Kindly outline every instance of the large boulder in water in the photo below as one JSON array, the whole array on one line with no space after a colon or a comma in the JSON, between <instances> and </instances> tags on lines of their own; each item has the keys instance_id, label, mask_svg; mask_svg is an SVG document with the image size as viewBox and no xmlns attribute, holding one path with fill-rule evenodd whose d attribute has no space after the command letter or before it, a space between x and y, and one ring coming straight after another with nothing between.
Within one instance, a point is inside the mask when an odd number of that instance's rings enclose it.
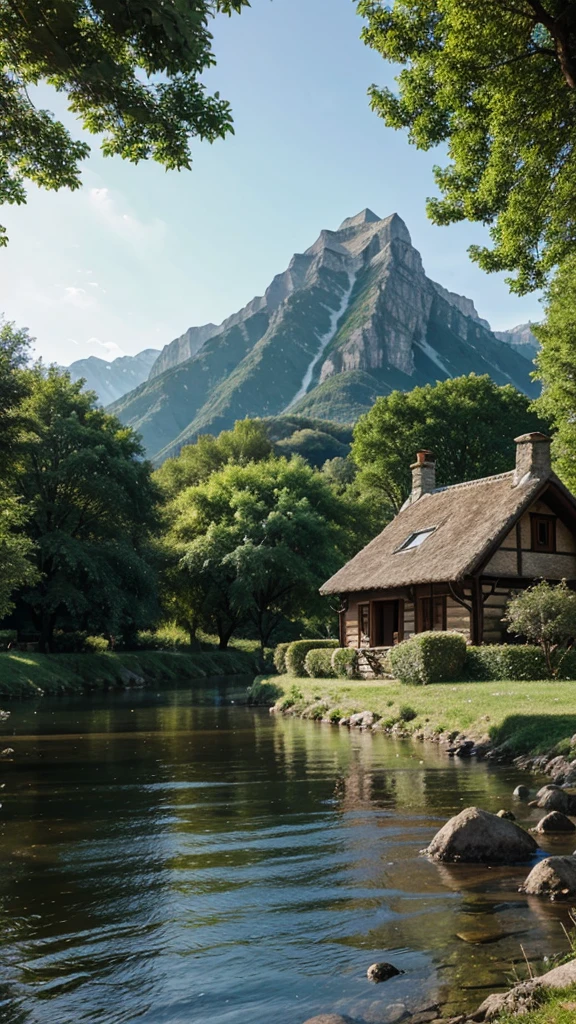
<instances>
[{"instance_id":1,"label":"large boulder in water","mask_svg":"<svg viewBox=\"0 0 576 1024\"><path fill-rule=\"evenodd\" d=\"M436 835L425 852L433 858L440 861L476 863L507 864L529 860L539 848L534 838L513 822L476 807L469 807L450 819Z\"/></svg>"},{"instance_id":2,"label":"large boulder in water","mask_svg":"<svg viewBox=\"0 0 576 1024\"><path fill-rule=\"evenodd\" d=\"M553 856L544 859L534 867L521 888L524 893L531 895L563 895L567 896L576 894L576 857L568 856Z\"/></svg>"}]
</instances>

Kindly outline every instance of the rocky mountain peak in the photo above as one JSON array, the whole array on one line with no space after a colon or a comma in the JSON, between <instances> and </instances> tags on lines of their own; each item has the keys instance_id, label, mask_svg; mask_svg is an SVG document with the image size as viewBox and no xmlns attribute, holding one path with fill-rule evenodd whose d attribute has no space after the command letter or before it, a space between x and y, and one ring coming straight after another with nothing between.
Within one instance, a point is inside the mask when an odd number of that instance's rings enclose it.
<instances>
[{"instance_id":1,"label":"rocky mountain peak","mask_svg":"<svg viewBox=\"0 0 576 1024\"><path fill-rule=\"evenodd\" d=\"M488 323L480 319L472 301L437 284L428 277L402 217L394 213L383 219L367 208L344 221L337 230L323 230L312 247L294 255L287 268L273 278L265 292L220 324L193 328L162 351L149 382L114 404L113 411L142 434L149 454L161 461L204 432L217 433L245 416L304 415L350 423L371 406L378 395L473 372L490 374L498 384L512 383L529 394L536 394L523 329L500 340L491 332Z\"/></svg>"},{"instance_id":2,"label":"rocky mountain peak","mask_svg":"<svg viewBox=\"0 0 576 1024\"><path fill-rule=\"evenodd\" d=\"M374 212L367 208L356 215L345 219L337 230L340 231L365 225L379 222L381 218L377 216Z\"/></svg>"}]
</instances>

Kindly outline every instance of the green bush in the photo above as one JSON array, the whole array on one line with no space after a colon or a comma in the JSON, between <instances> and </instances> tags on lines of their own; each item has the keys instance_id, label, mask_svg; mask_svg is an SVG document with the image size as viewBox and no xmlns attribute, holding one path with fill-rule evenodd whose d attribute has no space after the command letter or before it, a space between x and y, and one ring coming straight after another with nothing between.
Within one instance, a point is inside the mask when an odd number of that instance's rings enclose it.
<instances>
[{"instance_id":1,"label":"green bush","mask_svg":"<svg viewBox=\"0 0 576 1024\"><path fill-rule=\"evenodd\" d=\"M339 646L338 640L328 640L316 639L314 640L300 640L292 642L289 646L286 652L286 668L289 674L299 677L305 676L305 662L306 656L310 650L322 648L326 648L333 649Z\"/></svg>"},{"instance_id":2,"label":"green bush","mask_svg":"<svg viewBox=\"0 0 576 1024\"><path fill-rule=\"evenodd\" d=\"M401 705L399 709L399 720L406 723L412 721L417 717L417 713L415 709L408 705Z\"/></svg>"},{"instance_id":3,"label":"green bush","mask_svg":"<svg viewBox=\"0 0 576 1024\"><path fill-rule=\"evenodd\" d=\"M481 681L518 680L522 681L539 680L550 678L545 656L541 647L533 645L489 645L478 647L468 647L467 652L464 673L466 679ZM576 652L570 651L561 658L558 678L569 679L576 679Z\"/></svg>"},{"instance_id":4,"label":"green bush","mask_svg":"<svg viewBox=\"0 0 576 1024\"><path fill-rule=\"evenodd\" d=\"M136 634L135 649L140 650L175 651L190 650L189 638L185 631L173 626L165 626L153 631L152 630L140 631Z\"/></svg>"},{"instance_id":5,"label":"green bush","mask_svg":"<svg viewBox=\"0 0 576 1024\"><path fill-rule=\"evenodd\" d=\"M99 636L87 636L84 642L83 650L87 653L104 653L109 650L109 642L105 637Z\"/></svg>"},{"instance_id":6,"label":"green bush","mask_svg":"<svg viewBox=\"0 0 576 1024\"><path fill-rule=\"evenodd\" d=\"M454 679L462 675L466 654L466 643L462 634L449 632L425 632L416 635L400 643L390 651L391 666L395 676L403 683L421 685Z\"/></svg>"},{"instance_id":7,"label":"green bush","mask_svg":"<svg viewBox=\"0 0 576 1024\"><path fill-rule=\"evenodd\" d=\"M17 640L17 632L14 630L0 630L0 651L6 651L10 643Z\"/></svg>"},{"instance_id":8,"label":"green bush","mask_svg":"<svg viewBox=\"0 0 576 1024\"><path fill-rule=\"evenodd\" d=\"M336 674L332 664L332 650L323 648L310 650L307 654L305 660L305 671L307 675L313 678L335 678Z\"/></svg>"},{"instance_id":9,"label":"green bush","mask_svg":"<svg viewBox=\"0 0 576 1024\"><path fill-rule=\"evenodd\" d=\"M291 641L279 643L275 648L273 658L274 667L279 674L285 674L287 670L286 659L286 654Z\"/></svg>"},{"instance_id":10,"label":"green bush","mask_svg":"<svg viewBox=\"0 0 576 1024\"><path fill-rule=\"evenodd\" d=\"M84 650L84 645L87 635L87 631L67 631L59 629L54 631L52 642L52 651L55 653L80 653Z\"/></svg>"},{"instance_id":11,"label":"green bush","mask_svg":"<svg viewBox=\"0 0 576 1024\"><path fill-rule=\"evenodd\" d=\"M273 706L282 693L281 688L274 683L269 681L266 677L257 677L247 689L247 703L250 705L256 705Z\"/></svg>"},{"instance_id":12,"label":"green bush","mask_svg":"<svg viewBox=\"0 0 576 1024\"><path fill-rule=\"evenodd\" d=\"M332 667L337 678L348 679L355 679L359 677L358 664L358 655L356 649L348 648L338 648L334 650L331 656L332 660Z\"/></svg>"}]
</instances>

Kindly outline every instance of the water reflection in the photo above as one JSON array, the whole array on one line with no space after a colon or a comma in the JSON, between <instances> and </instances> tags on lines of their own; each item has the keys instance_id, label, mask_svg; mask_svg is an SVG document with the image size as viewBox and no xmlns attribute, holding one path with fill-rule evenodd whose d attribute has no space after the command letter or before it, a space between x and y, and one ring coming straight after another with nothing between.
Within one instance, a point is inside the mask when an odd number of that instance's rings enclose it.
<instances>
[{"instance_id":1,"label":"water reflection","mask_svg":"<svg viewBox=\"0 0 576 1024\"><path fill-rule=\"evenodd\" d=\"M477 1004L489 989L505 983L525 952L532 959L566 947L561 925L567 921L567 908L517 894L526 869L432 865L418 853L443 821L463 806L476 803L493 811L510 804L510 794L521 777L512 769L448 760L436 750L293 719L276 719L267 712L222 704L222 692L213 692L200 707L188 692L178 691L16 705L10 723L16 760L3 766L0 898L0 1003L6 1024L81 1024L87 1022L162 1024L298 1024L321 1009L344 1013L375 1024L391 1024L405 1013L441 1000L449 1013ZM365 969L375 959L390 959L407 973L377 988L365 980ZM555 852L571 852L570 838L554 845Z\"/></svg>"}]
</instances>

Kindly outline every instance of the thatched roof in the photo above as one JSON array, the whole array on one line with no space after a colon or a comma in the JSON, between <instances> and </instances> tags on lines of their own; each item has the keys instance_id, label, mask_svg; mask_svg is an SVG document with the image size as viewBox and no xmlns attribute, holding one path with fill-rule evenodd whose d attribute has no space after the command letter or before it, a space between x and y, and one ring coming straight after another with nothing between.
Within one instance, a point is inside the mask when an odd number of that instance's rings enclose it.
<instances>
[{"instance_id":1,"label":"thatched roof","mask_svg":"<svg viewBox=\"0 0 576 1024\"><path fill-rule=\"evenodd\" d=\"M514 487L514 471L435 490L406 506L382 532L320 588L323 594L394 588L423 583L459 581L473 573L482 563L493 548L502 542L516 520L544 489L551 485L575 506L575 500L552 472L542 477L527 476ZM433 528L433 532L417 547L406 550L399 550L412 534Z\"/></svg>"}]
</instances>

